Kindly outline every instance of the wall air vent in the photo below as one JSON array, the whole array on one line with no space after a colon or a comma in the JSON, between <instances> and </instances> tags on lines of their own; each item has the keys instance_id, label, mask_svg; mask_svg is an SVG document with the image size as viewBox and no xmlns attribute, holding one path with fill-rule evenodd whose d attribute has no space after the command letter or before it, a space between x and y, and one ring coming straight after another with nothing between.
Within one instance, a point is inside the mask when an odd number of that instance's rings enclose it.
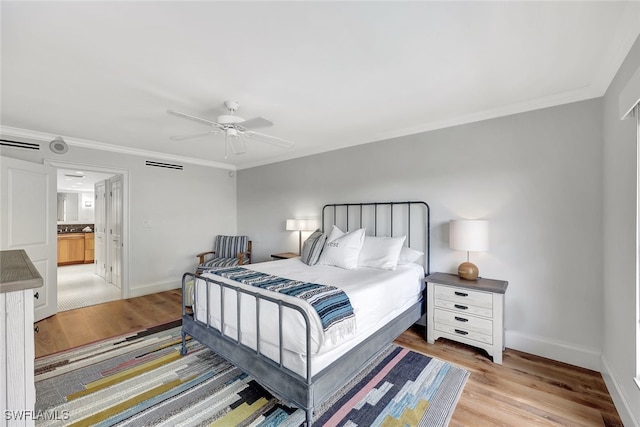
<instances>
[{"instance_id":1,"label":"wall air vent","mask_svg":"<svg viewBox=\"0 0 640 427\"><path fill-rule=\"evenodd\" d=\"M164 163L151 161L146 161L145 164L146 166L150 166L164 168L180 170L183 170L184 167L181 165Z\"/></svg>"},{"instance_id":2,"label":"wall air vent","mask_svg":"<svg viewBox=\"0 0 640 427\"><path fill-rule=\"evenodd\" d=\"M9 147L26 149L33 150L39 150L40 148L39 144L25 142L13 141L4 139L0 139L0 146L5 146Z\"/></svg>"}]
</instances>

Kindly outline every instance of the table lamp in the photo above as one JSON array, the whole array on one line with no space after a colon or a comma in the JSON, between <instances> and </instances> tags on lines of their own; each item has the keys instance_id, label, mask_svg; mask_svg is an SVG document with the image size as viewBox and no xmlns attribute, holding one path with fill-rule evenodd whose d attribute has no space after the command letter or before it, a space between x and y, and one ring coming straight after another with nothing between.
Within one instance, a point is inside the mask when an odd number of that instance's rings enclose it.
<instances>
[{"instance_id":1,"label":"table lamp","mask_svg":"<svg viewBox=\"0 0 640 427\"><path fill-rule=\"evenodd\" d=\"M285 229L288 231L299 231L299 249L298 253L301 254L302 244L302 231L315 230L315 222L311 220L305 219L286 219L286 225Z\"/></svg>"},{"instance_id":2,"label":"table lamp","mask_svg":"<svg viewBox=\"0 0 640 427\"><path fill-rule=\"evenodd\" d=\"M484 220L450 220L450 237L449 244L451 249L463 251L467 251L467 261L462 263L458 267L458 276L463 279L468 280L473 280L477 279L479 272L478 267L469 261L469 252L479 252L488 250L488 221Z\"/></svg>"}]
</instances>

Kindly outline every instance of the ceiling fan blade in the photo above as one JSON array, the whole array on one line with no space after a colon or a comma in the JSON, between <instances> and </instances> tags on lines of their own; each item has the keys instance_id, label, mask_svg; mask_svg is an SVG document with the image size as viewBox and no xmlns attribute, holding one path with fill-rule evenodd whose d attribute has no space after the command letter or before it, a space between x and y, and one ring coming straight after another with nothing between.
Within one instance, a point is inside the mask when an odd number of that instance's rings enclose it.
<instances>
[{"instance_id":1,"label":"ceiling fan blade","mask_svg":"<svg viewBox=\"0 0 640 427\"><path fill-rule=\"evenodd\" d=\"M227 137L226 139L230 146L233 153L236 154L242 154L246 153L246 146L242 138L238 136L239 137Z\"/></svg>"},{"instance_id":2,"label":"ceiling fan blade","mask_svg":"<svg viewBox=\"0 0 640 427\"><path fill-rule=\"evenodd\" d=\"M266 134L254 131L248 131L244 133L249 137L256 137L255 139L260 141L288 149L293 147L295 144L294 142L281 138Z\"/></svg>"},{"instance_id":3,"label":"ceiling fan blade","mask_svg":"<svg viewBox=\"0 0 640 427\"><path fill-rule=\"evenodd\" d=\"M167 110L167 112L173 115L191 120L205 124L219 128L223 128L223 126L216 122L211 121L206 119L195 116L180 112L172 110Z\"/></svg>"},{"instance_id":4,"label":"ceiling fan blade","mask_svg":"<svg viewBox=\"0 0 640 427\"><path fill-rule=\"evenodd\" d=\"M260 117L256 117L244 121L240 123L239 122L239 126L245 129L250 129L273 126L273 122L269 121L270 120Z\"/></svg>"},{"instance_id":5,"label":"ceiling fan blade","mask_svg":"<svg viewBox=\"0 0 640 427\"><path fill-rule=\"evenodd\" d=\"M216 130L210 130L210 131L194 133L190 134L182 135L171 136L170 139L178 141L196 138L213 134L220 132Z\"/></svg>"}]
</instances>

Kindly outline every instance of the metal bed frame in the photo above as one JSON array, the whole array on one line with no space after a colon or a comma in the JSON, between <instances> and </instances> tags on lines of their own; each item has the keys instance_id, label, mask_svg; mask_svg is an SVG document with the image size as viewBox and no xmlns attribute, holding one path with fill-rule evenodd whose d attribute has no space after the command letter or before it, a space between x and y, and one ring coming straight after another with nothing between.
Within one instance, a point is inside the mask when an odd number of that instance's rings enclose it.
<instances>
[{"instance_id":1,"label":"metal bed frame","mask_svg":"<svg viewBox=\"0 0 640 427\"><path fill-rule=\"evenodd\" d=\"M425 301L421 300L321 371L312 376L312 362L309 317L301 307L287 302L193 273L184 273L182 280L183 308L182 313L182 355L187 353L186 337L190 336L206 346L252 377L265 388L284 401L305 411L307 427L312 425L313 410L342 387L366 366L399 335L420 319L425 311ZM407 235L406 246L411 246L412 211L419 210L413 217L418 216L418 224L424 227L424 242L420 249L424 249L424 263L426 276L430 271L430 208L426 202L409 201L405 202L380 202L329 204L324 206L322 212L322 225L339 223L348 231L354 222L360 228L369 221L373 221L373 236L378 235L380 217L389 225L380 232L393 237L394 223L394 212L404 210L406 221L402 220L401 232ZM302 376L284 366L282 341L283 337L282 315L284 307L295 310L301 314L306 325L306 375ZM279 360L275 361L262 354L260 347L260 312L261 300L278 305L279 343ZM225 318L224 304L220 304L220 322L223 332L209 324L211 282L219 286L219 301L224 301L225 292L235 292L237 304L236 339L224 333ZM254 297L256 304L256 349L242 343L241 313L240 294ZM195 314L186 312L186 282L194 280L193 305L197 305L195 287L196 278L206 281L206 322L197 321ZM333 210L333 220L327 224L327 210Z\"/></svg>"}]
</instances>

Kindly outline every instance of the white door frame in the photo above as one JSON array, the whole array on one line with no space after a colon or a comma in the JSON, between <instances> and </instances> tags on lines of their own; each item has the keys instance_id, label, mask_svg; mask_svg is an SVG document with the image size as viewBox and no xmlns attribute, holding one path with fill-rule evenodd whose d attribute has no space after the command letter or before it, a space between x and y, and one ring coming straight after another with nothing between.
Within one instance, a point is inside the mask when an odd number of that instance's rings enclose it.
<instances>
[{"instance_id":1,"label":"white door frame","mask_svg":"<svg viewBox=\"0 0 640 427\"><path fill-rule=\"evenodd\" d=\"M82 169L122 176L122 200L123 204L122 209L122 281L121 298L125 299L129 297L130 292L129 283L129 249L130 245L129 238L130 234L129 223L130 209L129 174L128 170L114 168L90 164L74 162L67 162L48 159L45 159L45 163L57 168L68 169Z\"/></svg>"}]
</instances>

